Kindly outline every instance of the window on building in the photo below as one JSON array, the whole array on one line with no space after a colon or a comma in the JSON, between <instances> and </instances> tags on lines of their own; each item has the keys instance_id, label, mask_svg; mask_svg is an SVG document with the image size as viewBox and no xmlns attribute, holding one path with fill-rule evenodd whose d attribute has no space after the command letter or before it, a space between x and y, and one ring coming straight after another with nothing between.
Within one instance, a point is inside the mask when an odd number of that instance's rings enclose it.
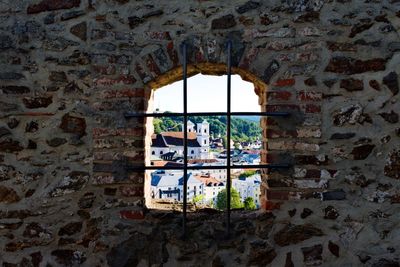
<instances>
[{"instance_id":1,"label":"window on building","mask_svg":"<svg viewBox=\"0 0 400 267\"><path fill-rule=\"evenodd\" d=\"M191 154L194 154L194 150L191 150Z\"/></svg>"},{"instance_id":2,"label":"window on building","mask_svg":"<svg viewBox=\"0 0 400 267\"><path fill-rule=\"evenodd\" d=\"M152 155L155 155L155 151L152 151Z\"/></svg>"}]
</instances>

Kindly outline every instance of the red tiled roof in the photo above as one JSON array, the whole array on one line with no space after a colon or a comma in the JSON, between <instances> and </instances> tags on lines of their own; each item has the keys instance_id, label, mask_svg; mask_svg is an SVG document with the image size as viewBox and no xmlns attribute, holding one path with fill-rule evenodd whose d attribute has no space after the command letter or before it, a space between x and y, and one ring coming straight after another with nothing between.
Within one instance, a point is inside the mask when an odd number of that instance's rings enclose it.
<instances>
[{"instance_id":1,"label":"red tiled roof","mask_svg":"<svg viewBox=\"0 0 400 267\"><path fill-rule=\"evenodd\" d=\"M204 184L207 185L211 183L214 185L218 185L222 183L222 182L213 177L209 175L195 175L193 176Z\"/></svg>"},{"instance_id":2,"label":"red tiled roof","mask_svg":"<svg viewBox=\"0 0 400 267\"><path fill-rule=\"evenodd\" d=\"M215 159L191 159L187 161L189 162L187 163L192 164L207 163L214 163L219 161Z\"/></svg>"},{"instance_id":3,"label":"red tiled roof","mask_svg":"<svg viewBox=\"0 0 400 267\"><path fill-rule=\"evenodd\" d=\"M154 133L152 136L152 147L158 147L179 146L183 146L183 132L163 132L163 133L155 135ZM196 138L196 133L190 132L188 132L188 147L201 147Z\"/></svg>"}]
</instances>

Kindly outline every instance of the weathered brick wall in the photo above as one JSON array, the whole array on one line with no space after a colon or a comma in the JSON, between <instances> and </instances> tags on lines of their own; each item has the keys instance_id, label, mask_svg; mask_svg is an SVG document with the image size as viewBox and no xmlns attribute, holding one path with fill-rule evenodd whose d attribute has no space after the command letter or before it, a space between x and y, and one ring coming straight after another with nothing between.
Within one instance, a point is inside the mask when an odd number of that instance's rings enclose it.
<instances>
[{"instance_id":1,"label":"weathered brick wall","mask_svg":"<svg viewBox=\"0 0 400 267\"><path fill-rule=\"evenodd\" d=\"M166 266L239 266L244 265L301 266L305 265L356 266L364 264L372 266L399 266L398 215L400 166L399 89L398 83L400 40L397 32L400 25L400 3L394 0L376 1L343 0L221 1L33 0L8 1L0 1L0 260L4 266L50 266L67 265L108 266L130 266L166 263ZM233 40L233 71L254 84L264 111L290 111L292 116L282 119L270 118L263 120L264 144L263 158L270 163L291 163L291 170L269 171L263 185L263 208L273 212L233 214L233 239L223 240L224 228L220 214L192 214L189 221L190 237L186 243L179 239L180 215L145 210L144 193L145 175L126 171L126 165L142 164L145 160L146 128L144 119L124 119L124 111L146 111L152 90L181 78L180 44L185 41L189 46L189 73L224 74L226 59L225 42Z\"/></svg>"}]
</instances>

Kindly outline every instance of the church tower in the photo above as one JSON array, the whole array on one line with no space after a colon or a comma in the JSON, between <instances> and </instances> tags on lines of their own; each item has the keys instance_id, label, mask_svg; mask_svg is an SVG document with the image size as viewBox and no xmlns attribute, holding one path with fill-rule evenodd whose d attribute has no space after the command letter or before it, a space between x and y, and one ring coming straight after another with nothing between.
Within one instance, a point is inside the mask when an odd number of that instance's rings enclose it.
<instances>
[{"instance_id":1,"label":"church tower","mask_svg":"<svg viewBox=\"0 0 400 267\"><path fill-rule=\"evenodd\" d=\"M195 124L189 120L188 119L187 126L187 132L196 132L194 128ZM182 132L184 132L184 125L182 125Z\"/></svg>"},{"instance_id":2,"label":"church tower","mask_svg":"<svg viewBox=\"0 0 400 267\"><path fill-rule=\"evenodd\" d=\"M197 123L197 140L201 147L201 151L200 156L201 159L205 159L209 158L209 140L210 136L209 129L209 123L205 120L201 123Z\"/></svg>"}]
</instances>

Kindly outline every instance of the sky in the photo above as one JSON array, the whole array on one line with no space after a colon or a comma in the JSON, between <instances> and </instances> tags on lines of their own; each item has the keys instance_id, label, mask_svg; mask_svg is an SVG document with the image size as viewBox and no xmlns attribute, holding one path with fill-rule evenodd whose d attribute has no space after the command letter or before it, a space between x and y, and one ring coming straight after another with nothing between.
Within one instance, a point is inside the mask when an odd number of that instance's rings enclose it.
<instances>
[{"instance_id":1,"label":"sky","mask_svg":"<svg viewBox=\"0 0 400 267\"><path fill-rule=\"evenodd\" d=\"M187 82L188 94L188 112L226 112L227 106L227 76L214 76L198 74L189 78ZM243 81L239 75L231 75L231 111L236 112L258 112L261 110L258 104L258 97L254 91L254 87L252 83ZM156 90L154 96L154 110L159 109L160 111L183 112L183 82L182 80L163 87Z\"/></svg>"}]
</instances>

